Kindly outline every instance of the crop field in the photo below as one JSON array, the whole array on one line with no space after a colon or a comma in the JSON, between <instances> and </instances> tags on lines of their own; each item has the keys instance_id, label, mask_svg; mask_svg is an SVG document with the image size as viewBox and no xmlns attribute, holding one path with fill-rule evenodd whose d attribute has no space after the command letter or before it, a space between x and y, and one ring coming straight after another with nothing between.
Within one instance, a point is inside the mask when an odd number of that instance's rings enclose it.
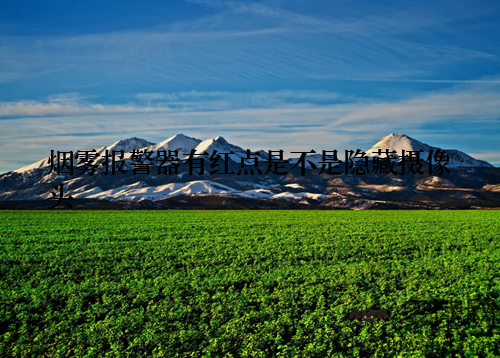
<instances>
[{"instance_id":1,"label":"crop field","mask_svg":"<svg viewBox=\"0 0 500 358\"><path fill-rule=\"evenodd\" d=\"M396 357L500 357L500 211L77 211L0 211L0 357ZM390 319L369 322L347 318L352 310L387 310Z\"/></svg>"}]
</instances>

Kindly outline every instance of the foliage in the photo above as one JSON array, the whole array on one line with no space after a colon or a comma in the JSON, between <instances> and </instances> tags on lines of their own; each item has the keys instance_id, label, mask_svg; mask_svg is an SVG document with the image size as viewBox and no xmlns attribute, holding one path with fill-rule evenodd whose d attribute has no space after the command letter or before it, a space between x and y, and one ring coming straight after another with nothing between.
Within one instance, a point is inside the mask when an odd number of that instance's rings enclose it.
<instances>
[{"instance_id":1,"label":"foliage","mask_svg":"<svg viewBox=\"0 0 500 358\"><path fill-rule=\"evenodd\" d=\"M0 357L371 357L500 357L500 213L496 211L68 211L0 211ZM369 322L347 319L351 310L386 309L390 316L389 320Z\"/></svg>"}]
</instances>

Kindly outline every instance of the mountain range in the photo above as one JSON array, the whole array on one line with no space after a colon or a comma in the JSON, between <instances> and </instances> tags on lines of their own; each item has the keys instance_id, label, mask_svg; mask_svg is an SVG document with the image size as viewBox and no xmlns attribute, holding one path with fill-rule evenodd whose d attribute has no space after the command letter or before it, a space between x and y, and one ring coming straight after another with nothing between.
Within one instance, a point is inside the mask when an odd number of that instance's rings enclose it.
<instances>
[{"instance_id":1,"label":"mountain range","mask_svg":"<svg viewBox=\"0 0 500 358\"><path fill-rule=\"evenodd\" d=\"M155 143L136 137L120 140L110 145L93 149L101 156L92 164L103 165L106 151L125 151L123 173L105 175L102 170L97 170L94 175L58 174L51 170L49 157L32 164L0 175L0 208L44 208L53 205L54 187L63 183L66 196L72 196L75 208L158 209L193 208L197 209L226 208L287 208L354 209L431 208L435 209L454 208L500 208L500 169L452 148L443 151L450 157L447 166L451 171L438 174L428 172L428 163L423 162L422 173L404 175L375 173L362 175L351 174L330 175L321 171L322 154L312 154L305 157L304 172L297 163L300 158L288 158L287 174L266 173L267 164L259 166L262 174L246 172L240 169L241 158L247 157L247 150L230 143L221 136L204 141L181 134L177 134L159 143ZM421 158L425 159L440 148L430 146L403 134L393 133L382 139L365 152L371 161L380 149L382 153L396 151L396 160L402 160L403 151L421 151ZM197 169L190 176L185 154L193 150L197 153L229 153L227 165L221 158L221 165L211 166L209 160L205 159L204 173L199 174ZM156 155L158 150L178 151L179 165L177 174L162 175L158 173ZM135 164L131 155L132 150L152 151L154 160L150 174L131 174ZM268 160L267 151L253 149L260 163ZM235 173L230 175L220 174L224 170Z\"/></svg>"}]
</instances>

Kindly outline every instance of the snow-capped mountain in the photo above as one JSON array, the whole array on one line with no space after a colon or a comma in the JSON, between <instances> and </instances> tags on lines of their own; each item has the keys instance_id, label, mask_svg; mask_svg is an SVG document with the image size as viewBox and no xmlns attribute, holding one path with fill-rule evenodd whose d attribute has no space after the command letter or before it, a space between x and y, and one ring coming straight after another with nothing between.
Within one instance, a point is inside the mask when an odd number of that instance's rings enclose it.
<instances>
[{"instance_id":1,"label":"snow-capped mountain","mask_svg":"<svg viewBox=\"0 0 500 358\"><path fill-rule=\"evenodd\" d=\"M124 152L128 152L145 147L154 145L155 143L146 140L141 138L135 137L131 137L133 138L123 139L118 141L110 145L111 146L106 146L95 149L97 153L101 155L105 154L105 151L108 150L109 152L113 151L119 151L123 150Z\"/></svg>"},{"instance_id":2,"label":"snow-capped mountain","mask_svg":"<svg viewBox=\"0 0 500 358\"><path fill-rule=\"evenodd\" d=\"M113 151L119 151L123 150L125 154L135 149L139 149L144 147L153 146L154 143L141 138L133 137L131 138L123 139L116 142L110 145L92 149L100 156L105 154L107 149L110 153ZM50 166L49 157L46 158L29 165L25 166L13 171L15 173L29 173L37 169L48 169ZM98 162L102 161L102 159L95 161ZM72 152L76 153L77 149Z\"/></svg>"},{"instance_id":3,"label":"snow-capped mountain","mask_svg":"<svg viewBox=\"0 0 500 358\"><path fill-rule=\"evenodd\" d=\"M439 203L457 200L461 203L468 197L478 198L486 196L488 201L497 199L500 207L500 192L495 189L500 183L500 169L457 150L444 150L451 160L448 167L455 169L441 177L427 175L422 177L379 174L367 177L350 175L330 176L311 169L308 160L320 168L322 159L321 148L316 148L316 154L306 156L306 174L298 174L300 170L290 171L288 175L242 173L238 174L225 174L225 170L217 171L211 164L210 158L215 150L223 157L222 153L235 153L229 155L229 172L237 173L242 159L247 156L247 150L230 143L220 136L202 141L182 134L178 134L158 143L135 137L121 140L109 145L94 149L102 156L107 151L124 151L127 172L109 176L99 170L92 176L88 175L47 173L50 166L47 158L13 171L0 175L0 203L14 200L41 200L50 198L54 185L64 183L65 193L78 200L91 200L112 203L150 201L163 203L181 197L187 200L211 197L239 198L245 200L289 201L291 205L322 205L340 208L365 209L371 207L392 207L413 202L418 203L408 205L427 205L442 192L446 192L446 199L439 199ZM148 175L133 173L133 162L130 157L133 150L152 151L155 157L158 150L177 150L181 162L177 172L161 172L154 162ZM382 139L366 152L369 157L380 149L398 152L422 150L421 158L426 159L430 151L439 149L402 134L392 133ZM186 156L193 148L198 156L206 151L204 171L190 174ZM259 152L259 168L266 173L267 151L250 149L252 153ZM289 158L288 170L294 166L300 158ZM343 153L339 153L339 160L343 160ZM96 163L103 161L101 156ZM479 203L484 206L485 199Z\"/></svg>"},{"instance_id":4,"label":"snow-capped mountain","mask_svg":"<svg viewBox=\"0 0 500 358\"><path fill-rule=\"evenodd\" d=\"M482 167L494 167L490 164L481 160L475 159L463 152L456 150L443 149L425 144L415 139L400 133L392 133L389 135L384 137L372 147L366 151L368 156L376 156L380 148L382 154L388 149L390 152L395 151L399 157L401 157L404 149L405 153L411 151L418 151L422 150L420 157L425 161L428 157L431 150L436 154L436 150L443 150L449 157L449 161L448 168Z\"/></svg>"},{"instance_id":5,"label":"snow-capped mountain","mask_svg":"<svg viewBox=\"0 0 500 358\"><path fill-rule=\"evenodd\" d=\"M232 152L235 154L229 154L228 158L237 163L241 163L241 158L246 158L247 154L247 150L237 146L230 143L222 136L218 136L212 139L208 139L200 143L196 148L196 152L198 157L201 153L207 152L211 156L215 150L218 153L228 153ZM257 152L260 154L256 156L260 158L260 159L267 160L267 153L264 151L255 151L251 150L252 154Z\"/></svg>"},{"instance_id":6,"label":"snow-capped mountain","mask_svg":"<svg viewBox=\"0 0 500 358\"><path fill-rule=\"evenodd\" d=\"M452 149L444 149L428 145L403 134L396 133L392 133L383 138L369 149L365 151L367 157L375 156L379 149L382 153L381 157L385 157L385 152L387 148L389 152L396 151L398 157L401 157L404 149L405 152L422 150L420 157L423 161L427 160L431 149L434 155L438 149L443 150L449 157L449 161L448 168L488 167L489 168L494 167L486 161L476 159L463 152ZM306 155L306 167L311 168L310 162L314 163L317 167L321 167L322 154L318 152L317 154ZM299 158L288 159L291 164L296 164ZM339 151L339 160L344 160L344 154Z\"/></svg>"},{"instance_id":7,"label":"snow-capped mountain","mask_svg":"<svg viewBox=\"0 0 500 358\"><path fill-rule=\"evenodd\" d=\"M157 144L153 144L143 149L151 152L152 150L155 154L159 150L165 150L168 155L168 150L172 151L177 150L179 155L179 158L183 158L183 153L189 153L191 150L196 148L202 141L198 139L186 136L183 134L177 134Z\"/></svg>"}]
</instances>

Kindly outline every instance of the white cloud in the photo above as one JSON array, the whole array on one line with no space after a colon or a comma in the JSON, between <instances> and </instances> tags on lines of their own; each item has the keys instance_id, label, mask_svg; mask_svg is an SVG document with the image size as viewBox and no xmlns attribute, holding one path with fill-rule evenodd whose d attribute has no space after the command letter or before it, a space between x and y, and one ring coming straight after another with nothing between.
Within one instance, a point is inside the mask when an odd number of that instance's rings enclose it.
<instances>
[{"instance_id":1,"label":"white cloud","mask_svg":"<svg viewBox=\"0 0 500 358\"><path fill-rule=\"evenodd\" d=\"M113 114L134 113L152 113L236 110L249 107L270 108L285 106L289 108L302 107L309 104L330 102L338 100L338 94L327 91L283 91L270 92L224 92L214 91L206 92L194 91L175 93L140 93L135 96L141 102L147 101L145 105L135 103L114 105L91 103L87 101L98 96L88 96L77 93L66 93L49 96L47 102L37 101L0 102L0 117L53 116L67 116Z\"/></svg>"},{"instance_id":2,"label":"white cloud","mask_svg":"<svg viewBox=\"0 0 500 358\"><path fill-rule=\"evenodd\" d=\"M51 102L28 101L14 102L8 102L0 103L0 117L15 117L38 116L50 116L73 115L93 115L105 114L136 113L161 112L168 112L169 108L159 107L144 107L133 105L113 105L91 104L80 104L56 100Z\"/></svg>"},{"instance_id":3,"label":"white cloud","mask_svg":"<svg viewBox=\"0 0 500 358\"><path fill-rule=\"evenodd\" d=\"M500 164L500 151L482 151L484 152L480 152L468 153L468 154L475 158L487 161L493 164Z\"/></svg>"},{"instance_id":4,"label":"white cloud","mask_svg":"<svg viewBox=\"0 0 500 358\"><path fill-rule=\"evenodd\" d=\"M38 151L32 152L22 148L27 144L45 146L47 151L55 142L63 150L72 150L77 142L80 149L86 145L104 145L126 137L139 136L154 141L159 141L180 132L203 139L220 135L230 138L236 138L235 143L253 149L273 149L296 150L323 149L333 147L340 150L356 143L368 143L392 132L421 133L420 125L444 120L474 122L479 128L482 124L490 132L499 126L500 110L500 85L479 83L458 85L453 89L431 93L404 100L389 102L357 101L349 103L314 103L319 99L337 99L336 93L309 91L289 91L242 93L212 92L189 92L138 96L144 98L169 99L173 101L184 100L187 107L177 108L161 107L151 107L135 105L110 105L79 103L72 98L70 104L58 101L49 103L25 102L0 106L0 115L22 114L24 117L1 120L0 141L2 145L2 156L6 155L3 148L20 148L17 158L40 160ZM299 98L304 100L297 105L293 100ZM60 99L65 96L55 96Z\"/></svg>"},{"instance_id":5,"label":"white cloud","mask_svg":"<svg viewBox=\"0 0 500 358\"><path fill-rule=\"evenodd\" d=\"M50 69L37 72L23 72L16 68L9 72L0 72L0 83L6 83L15 81L20 80L27 80L32 79L59 72L63 70L63 68L57 69ZM11 61L7 61L6 65ZM0 62L1 64L1 59Z\"/></svg>"},{"instance_id":6,"label":"white cloud","mask_svg":"<svg viewBox=\"0 0 500 358\"><path fill-rule=\"evenodd\" d=\"M0 37L0 82L15 82L39 73L51 78L63 79L68 86L83 86L96 82L117 91L134 88L139 92L149 92L153 88L164 88L166 83L172 88L186 87L197 88L229 84L241 86L279 79L295 80L319 78L326 75L331 78L397 78L408 73L421 73L430 77L435 70L446 64L472 60L483 61L497 61L496 52L462 47L461 34L454 34L449 22L460 20L474 12L462 9L450 12L448 7L435 12L409 3L391 8L362 2L362 7L355 11L345 7L337 13L305 15L282 8L246 1L201 1L226 11L199 19L168 24L160 28L69 36ZM401 34L419 32L436 40L432 44L403 41ZM62 69L55 73L48 73L54 68ZM446 32L445 41L440 37Z\"/></svg>"},{"instance_id":7,"label":"white cloud","mask_svg":"<svg viewBox=\"0 0 500 358\"><path fill-rule=\"evenodd\" d=\"M121 104L115 105L90 103L77 93L73 93L51 96L48 102L34 101L6 102L0 104L0 117L23 117L76 116L121 114L145 116L157 113L164 118L182 118L193 124L198 120L208 120L213 124L235 125L249 123L305 124L320 125L332 129L347 129L352 124L391 123L404 121L415 123L421 123L439 120L476 120L500 117L500 85L493 83L460 84L448 90L437 91L407 99L396 101L379 101L346 97L340 97L337 93L326 91L287 90L270 92L231 92L211 91L207 92L195 91L175 93L139 93L136 97L142 103ZM12 123L22 119L14 119Z\"/></svg>"},{"instance_id":8,"label":"white cloud","mask_svg":"<svg viewBox=\"0 0 500 358\"><path fill-rule=\"evenodd\" d=\"M419 123L440 120L468 120L477 121L484 119L500 117L500 86L496 84L473 84L439 92L435 92L425 95L415 96L414 98L393 102L384 101L379 103L369 104L355 108L339 116L333 124L335 126L371 121L383 121L389 123L404 121L406 122Z\"/></svg>"},{"instance_id":9,"label":"white cloud","mask_svg":"<svg viewBox=\"0 0 500 358\"><path fill-rule=\"evenodd\" d=\"M289 103L293 102L300 103L330 102L338 100L340 96L336 93L324 90L282 90L280 91L229 92L219 91L189 91L177 93L140 93L136 95L136 99L148 101L167 101L167 103L182 103L206 101L224 101L227 103L233 103L240 107L251 105L261 106Z\"/></svg>"}]
</instances>

